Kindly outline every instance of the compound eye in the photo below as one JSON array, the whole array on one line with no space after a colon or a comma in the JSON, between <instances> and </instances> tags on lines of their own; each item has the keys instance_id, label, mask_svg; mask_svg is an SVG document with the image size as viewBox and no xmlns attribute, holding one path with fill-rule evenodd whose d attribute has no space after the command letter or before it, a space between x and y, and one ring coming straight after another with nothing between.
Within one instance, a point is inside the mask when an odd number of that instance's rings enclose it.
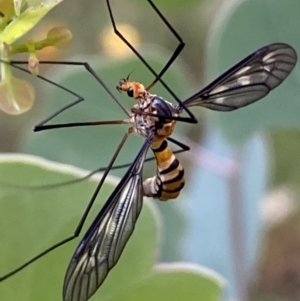
<instances>
[{"instance_id":1,"label":"compound eye","mask_svg":"<svg viewBox=\"0 0 300 301\"><path fill-rule=\"evenodd\" d=\"M134 91L132 87L129 87L127 91L127 93L129 97L133 97L134 95Z\"/></svg>"}]
</instances>

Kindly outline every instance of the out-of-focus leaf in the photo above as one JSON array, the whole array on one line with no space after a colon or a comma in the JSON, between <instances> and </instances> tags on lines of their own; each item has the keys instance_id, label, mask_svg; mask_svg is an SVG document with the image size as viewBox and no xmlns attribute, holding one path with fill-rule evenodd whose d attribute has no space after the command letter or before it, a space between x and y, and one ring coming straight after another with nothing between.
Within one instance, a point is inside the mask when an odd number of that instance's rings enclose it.
<instances>
[{"instance_id":1,"label":"out-of-focus leaf","mask_svg":"<svg viewBox=\"0 0 300 301\"><path fill-rule=\"evenodd\" d=\"M97 184L96 178L79 184L47 190L30 190L25 187L55 183L71 180L82 176L83 172L69 166L61 166L41 159L25 156L1 155L0 174L0 204L1 208L0 219L0 235L3 244L0 253L1 276L13 269L40 252L62 239L72 234ZM76 240L53 252L3 283L0 288L1 299L7 301L14 300L27 301L60 299L63 279L67 265L79 241ZM108 179L99 196L101 203L97 202L86 225L88 225L112 190L116 180ZM20 185L26 188L16 187L12 185ZM5 184L9 182L12 186Z\"/></svg>"},{"instance_id":2,"label":"out-of-focus leaf","mask_svg":"<svg viewBox=\"0 0 300 301\"><path fill-rule=\"evenodd\" d=\"M191 300L197 300L199 296L201 300L212 301L221 300L220 295L223 284L223 281L221 277L215 273L207 269L200 268L195 265L188 265L181 263L177 264L161 264L157 265L152 274L146 281L142 281L142 285L135 286L132 290L125 292L120 296L123 301L138 300L141 298L146 301L159 300L172 300L176 301ZM116 298L114 300L121 300Z\"/></svg>"},{"instance_id":3,"label":"out-of-focus leaf","mask_svg":"<svg viewBox=\"0 0 300 301\"><path fill-rule=\"evenodd\" d=\"M54 183L58 183L81 177L84 173L68 166L64 166L47 162L43 160L27 156L1 155L0 160L0 202L1 206L0 221L0 232L2 243L0 260L1 276L46 248L72 234L99 180L99 177L73 185L52 189L27 189L31 186ZM161 233L159 226L159 216L153 205L146 200L134 233L125 249L117 266L113 269L103 285L95 295L89 300L120 300L124 296L132 296L130 300L141 300L150 292L161 300L166 299L168 295L181 296L185 291L190 300L206 300L217 301L224 281L217 274L183 264L179 268L177 265L151 270L157 254L157 235ZM14 300L27 301L60 299L64 275L68 263L79 241L79 239L57 249L4 282L0 287L1 299L7 301ZM84 228L84 232L112 190L115 180L108 179L100 193L97 201ZM19 184L24 187L14 187Z\"/></svg>"},{"instance_id":4,"label":"out-of-focus leaf","mask_svg":"<svg viewBox=\"0 0 300 301\"><path fill-rule=\"evenodd\" d=\"M214 23L209 38L209 42L207 48L207 72L209 81L211 81L230 67L257 49L270 43L279 42L287 43L294 47L296 52L300 53L300 38L298 28L300 28L300 20L298 12L300 11L300 2L297 0L285 1L287 2L267 0L263 1L257 0L251 1L235 1L225 2L214 19ZM228 113L215 113L211 114L212 120L225 135L229 139L236 142L245 140L256 131L260 129L272 126L300 126L299 112L300 110L299 91L299 76L300 68L298 63L291 75L286 79L284 83L273 91L264 99L252 105L234 112Z\"/></svg>"}]
</instances>

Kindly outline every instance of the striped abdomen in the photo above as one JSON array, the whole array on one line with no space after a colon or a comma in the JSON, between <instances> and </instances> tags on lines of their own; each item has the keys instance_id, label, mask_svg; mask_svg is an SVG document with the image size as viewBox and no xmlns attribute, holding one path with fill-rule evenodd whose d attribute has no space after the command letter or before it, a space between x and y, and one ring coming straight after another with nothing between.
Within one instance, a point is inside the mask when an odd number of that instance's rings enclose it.
<instances>
[{"instance_id":1,"label":"striped abdomen","mask_svg":"<svg viewBox=\"0 0 300 301\"><path fill-rule=\"evenodd\" d=\"M157 164L157 172L155 176L144 181L143 186L144 191L144 195L150 197L157 198L164 201L171 199L177 198L181 190L184 186L185 182L184 177L184 170L180 163L171 150L168 145L167 140L153 141L151 147L154 154L156 158Z\"/></svg>"}]
</instances>

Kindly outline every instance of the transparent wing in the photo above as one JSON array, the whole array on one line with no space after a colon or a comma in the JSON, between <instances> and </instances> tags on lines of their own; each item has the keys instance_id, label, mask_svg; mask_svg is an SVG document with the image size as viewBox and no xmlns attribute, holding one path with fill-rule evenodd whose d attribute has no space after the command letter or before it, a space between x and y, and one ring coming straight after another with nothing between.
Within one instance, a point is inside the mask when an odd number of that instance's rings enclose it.
<instances>
[{"instance_id":1,"label":"transparent wing","mask_svg":"<svg viewBox=\"0 0 300 301\"><path fill-rule=\"evenodd\" d=\"M186 107L195 106L202 106L213 110L224 111L231 111L250 104L260 99L268 94L273 89L283 82L293 69L297 61L297 55L294 49L290 45L279 43L275 43L261 48L244 59L219 77L206 87L183 102ZM177 109L183 109L179 105Z\"/></svg>"},{"instance_id":2,"label":"transparent wing","mask_svg":"<svg viewBox=\"0 0 300 301\"><path fill-rule=\"evenodd\" d=\"M110 270L117 262L127 242L133 231L140 212L142 207L143 196L142 179L142 171L143 163L152 140L151 134L146 140L140 152L97 216L78 246L72 258L67 270L64 283L63 296L65 301L86 301L100 287Z\"/></svg>"}]
</instances>

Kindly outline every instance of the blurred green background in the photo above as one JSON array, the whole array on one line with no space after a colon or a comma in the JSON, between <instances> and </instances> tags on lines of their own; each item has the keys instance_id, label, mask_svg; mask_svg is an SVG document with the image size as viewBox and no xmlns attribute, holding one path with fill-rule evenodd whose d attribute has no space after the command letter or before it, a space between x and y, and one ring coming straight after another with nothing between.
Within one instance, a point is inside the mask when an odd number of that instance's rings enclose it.
<instances>
[{"instance_id":1,"label":"blurred green background","mask_svg":"<svg viewBox=\"0 0 300 301\"><path fill-rule=\"evenodd\" d=\"M300 143L300 121L299 82L300 69L298 65L282 85L261 101L249 107L230 113L210 112L204 109L192 108L199 121L197 125L178 124L174 137L190 146L192 151L178 156L186 170L187 184L178 200L158 204L162 215L163 227L159 260L163 262L183 261L195 263L212 269L227 279L221 300L299 300L300 258L299 217ZM242 0L191 0L187 1L155 0L157 6L180 35L186 44L180 56L163 78L180 98L184 99L201 88L247 55L261 47L274 42L289 43L300 54L300 2L296 0ZM20 116L10 116L0 113L0 147L2 152L19 152L36 155L59 162L91 170L106 166L112 153L126 130L125 126L65 129L33 133L30 128L75 98L37 79L30 77L37 90L36 104L30 112ZM105 2L100 0L72 1L65 0L49 14L32 34L43 34L48 26L61 25L68 27L73 32L73 41L69 48L59 51L49 49L40 56L45 59L89 62L117 97L129 108L134 103L125 95L119 95L115 89L116 83L134 70L130 78L148 84L154 78L145 67L113 34ZM136 0L112 1L111 3L118 27L155 69L158 73L179 43L161 21L146 1ZM82 67L41 67L42 74L72 89L85 97L86 101L62 114L52 122L73 122L124 118L124 114L102 88ZM141 137L131 137L117 161L121 163L131 162L143 141ZM172 96L158 83L151 91L173 102ZM26 218L31 222L35 216L42 215L38 203ZM145 166L145 176L152 175L156 168L150 163ZM27 256L34 255L34 249L39 250L39 241L35 240L35 247ZM112 173L122 177L124 169ZM72 209L72 200L63 200Z\"/></svg>"}]
</instances>

